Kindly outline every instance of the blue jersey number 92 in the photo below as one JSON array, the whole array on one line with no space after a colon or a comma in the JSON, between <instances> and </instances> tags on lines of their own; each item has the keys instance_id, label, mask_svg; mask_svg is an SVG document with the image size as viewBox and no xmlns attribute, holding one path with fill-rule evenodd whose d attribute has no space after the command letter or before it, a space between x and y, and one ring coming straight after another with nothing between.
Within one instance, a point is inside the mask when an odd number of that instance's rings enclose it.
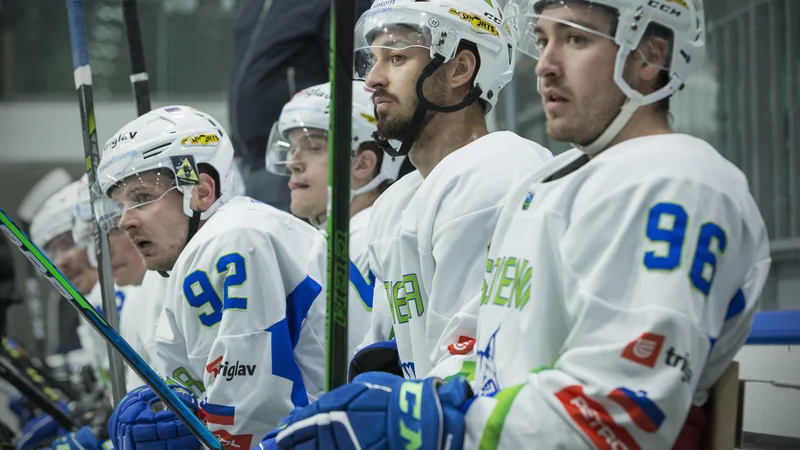
<instances>
[{"instance_id":1,"label":"blue jersey number 92","mask_svg":"<svg viewBox=\"0 0 800 450\"><path fill-rule=\"evenodd\" d=\"M198 316L201 323L207 327L211 327L219 323L222 318L222 312L227 309L247 310L247 299L243 297L235 297L230 295L231 288L243 286L247 279L245 258L236 252L220 257L215 265L217 273L224 277L222 300L214 287L207 272L201 270L197 270L191 273L184 278L183 289L184 295L188 303L195 308L199 308L209 304L213 312L203 312Z\"/></svg>"}]
</instances>

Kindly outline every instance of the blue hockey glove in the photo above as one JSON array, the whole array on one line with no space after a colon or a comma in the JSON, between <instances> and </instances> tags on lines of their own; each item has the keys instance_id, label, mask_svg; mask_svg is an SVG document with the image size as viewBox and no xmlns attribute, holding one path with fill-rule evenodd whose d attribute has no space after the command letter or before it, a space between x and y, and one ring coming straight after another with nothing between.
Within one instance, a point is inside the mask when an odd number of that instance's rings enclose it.
<instances>
[{"instance_id":1,"label":"blue hockey glove","mask_svg":"<svg viewBox=\"0 0 800 450\"><path fill-rule=\"evenodd\" d=\"M128 393L122 400L111 415L108 427L110 439L115 448L131 450L190 450L203 448L198 440L193 436L191 432L149 387L143 386ZM170 385L170 389L197 415L198 409L198 403L192 392L182 386Z\"/></svg>"},{"instance_id":2,"label":"blue hockey glove","mask_svg":"<svg viewBox=\"0 0 800 450\"><path fill-rule=\"evenodd\" d=\"M37 417L32 419L25 424L15 445L16 450L22 450L35 449L48 444L54 439L59 436L68 432L63 428L48 414L42 414ZM57 403L57 407L65 412L69 411L65 402L62 401Z\"/></svg>"},{"instance_id":3,"label":"blue hockey glove","mask_svg":"<svg viewBox=\"0 0 800 450\"><path fill-rule=\"evenodd\" d=\"M410 448L425 450L439 450L446 443L449 449L457 450L462 448L464 433L464 415L461 409L473 395L468 383L461 377L445 384L435 377L412 382L387 373L376 372L359 375L351 383L330 391L313 404L298 410L289 417L289 424L274 437L278 448L328 449L379 448L394 450Z\"/></svg>"},{"instance_id":4,"label":"blue hockey glove","mask_svg":"<svg viewBox=\"0 0 800 450\"><path fill-rule=\"evenodd\" d=\"M100 442L94 435L89 427L85 426L78 431L70 433L61 437L54 441L51 447L52 450L110 450L114 448L111 445L110 441Z\"/></svg>"},{"instance_id":5,"label":"blue hockey glove","mask_svg":"<svg viewBox=\"0 0 800 450\"><path fill-rule=\"evenodd\" d=\"M31 410L31 403L23 394L17 394L9 398L9 408L19 419L21 424L25 424L35 416Z\"/></svg>"}]
</instances>

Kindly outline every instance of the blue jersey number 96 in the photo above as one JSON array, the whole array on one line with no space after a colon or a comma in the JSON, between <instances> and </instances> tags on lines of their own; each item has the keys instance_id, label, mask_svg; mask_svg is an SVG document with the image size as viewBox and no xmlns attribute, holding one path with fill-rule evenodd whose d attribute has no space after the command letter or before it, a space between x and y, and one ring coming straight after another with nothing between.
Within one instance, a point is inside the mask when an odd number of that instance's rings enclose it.
<instances>
[{"instance_id":1,"label":"blue jersey number 96","mask_svg":"<svg viewBox=\"0 0 800 450\"><path fill-rule=\"evenodd\" d=\"M222 318L222 312L227 309L247 310L247 299L243 297L234 297L230 295L231 288L243 286L247 279L245 259L239 253L232 253L219 258L216 264L216 270L219 275L225 275L222 300L214 287L207 273L202 270L197 270L191 273L184 279L183 288L184 295L188 303L193 307L198 308L209 305L213 312L203 312L198 316L201 323L206 326L210 327L219 323Z\"/></svg>"},{"instance_id":2,"label":"blue jersey number 96","mask_svg":"<svg viewBox=\"0 0 800 450\"><path fill-rule=\"evenodd\" d=\"M666 244L666 252L647 251L644 256L644 266L651 270L672 271L680 267L681 263L686 231L689 218L683 207L677 204L669 203L658 203L650 209L646 230L646 237L653 242L662 242ZM692 285L706 296L709 294L716 270L717 258L724 253L726 245L726 232L716 224L708 221L701 226L692 264L688 274Z\"/></svg>"}]
</instances>

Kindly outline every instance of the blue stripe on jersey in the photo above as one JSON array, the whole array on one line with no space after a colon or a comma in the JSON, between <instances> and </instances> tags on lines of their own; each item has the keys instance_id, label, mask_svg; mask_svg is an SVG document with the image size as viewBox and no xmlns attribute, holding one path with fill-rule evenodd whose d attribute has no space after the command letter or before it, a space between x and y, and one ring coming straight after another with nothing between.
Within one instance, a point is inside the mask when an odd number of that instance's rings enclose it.
<instances>
[{"instance_id":1,"label":"blue stripe on jersey","mask_svg":"<svg viewBox=\"0 0 800 450\"><path fill-rule=\"evenodd\" d=\"M367 309L371 311L373 306L373 300L375 276L370 270L368 273L368 279L365 279L358 268L351 260L349 264L349 280Z\"/></svg>"},{"instance_id":2,"label":"blue stripe on jersey","mask_svg":"<svg viewBox=\"0 0 800 450\"><path fill-rule=\"evenodd\" d=\"M235 415L235 407L231 406L214 404L203 401L201 404L202 409L209 413L216 415L223 416L231 416L231 417Z\"/></svg>"},{"instance_id":3,"label":"blue stripe on jersey","mask_svg":"<svg viewBox=\"0 0 800 450\"><path fill-rule=\"evenodd\" d=\"M273 375L287 379L293 383L291 398L292 402L295 407L308 405L308 396L293 352L298 342L301 327L313 302L322 290L321 285L307 276L286 298L286 317L266 330L271 333L272 371Z\"/></svg>"},{"instance_id":4,"label":"blue stripe on jersey","mask_svg":"<svg viewBox=\"0 0 800 450\"><path fill-rule=\"evenodd\" d=\"M744 310L746 305L746 301L745 297L743 293L740 288L736 293L729 303L728 309L726 315L725 320L728 320L734 317L740 313Z\"/></svg>"}]
</instances>

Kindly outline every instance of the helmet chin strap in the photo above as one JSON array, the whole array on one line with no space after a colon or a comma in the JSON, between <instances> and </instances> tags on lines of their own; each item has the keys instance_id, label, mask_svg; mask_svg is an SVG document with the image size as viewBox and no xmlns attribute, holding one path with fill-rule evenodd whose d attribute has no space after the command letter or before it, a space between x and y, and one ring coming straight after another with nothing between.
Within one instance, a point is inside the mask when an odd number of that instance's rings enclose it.
<instances>
[{"instance_id":1,"label":"helmet chin strap","mask_svg":"<svg viewBox=\"0 0 800 450\"><path fill-rule=\"evenodd\" d=\"M644 98L640 93L635 93L632 99L630 96L625 102L615 118L598 138L590 144L582 146L578 144L572 144L577 148L588 155L592 155L604 150L613 139L617 137L630 120L635 111L643 104Z\"/></svg>"},{"instance_id":2,"label":"helmet chin strap","mask_svg":"<svg viewBox=\"0 0 800 450\"><path fill-rule=\"evenodd\" d=\"M446 113L454 112L467 107L480 97L482 91L480 87L474 86L461 102L455 105L449 106L443 106L435 105L425 98L423 91L424 82L443 64L445 57L441 54L437 53L429 64L425 67L416 84L416 93L419 100L419 103L405 134L399 149L395 149L391 144L389 139L381 136L376 132L372 136L379 148L392 157L404 156L408 154L419 132L426 113L429 109L434 111Z\"/></svg>"}]
</instances>

